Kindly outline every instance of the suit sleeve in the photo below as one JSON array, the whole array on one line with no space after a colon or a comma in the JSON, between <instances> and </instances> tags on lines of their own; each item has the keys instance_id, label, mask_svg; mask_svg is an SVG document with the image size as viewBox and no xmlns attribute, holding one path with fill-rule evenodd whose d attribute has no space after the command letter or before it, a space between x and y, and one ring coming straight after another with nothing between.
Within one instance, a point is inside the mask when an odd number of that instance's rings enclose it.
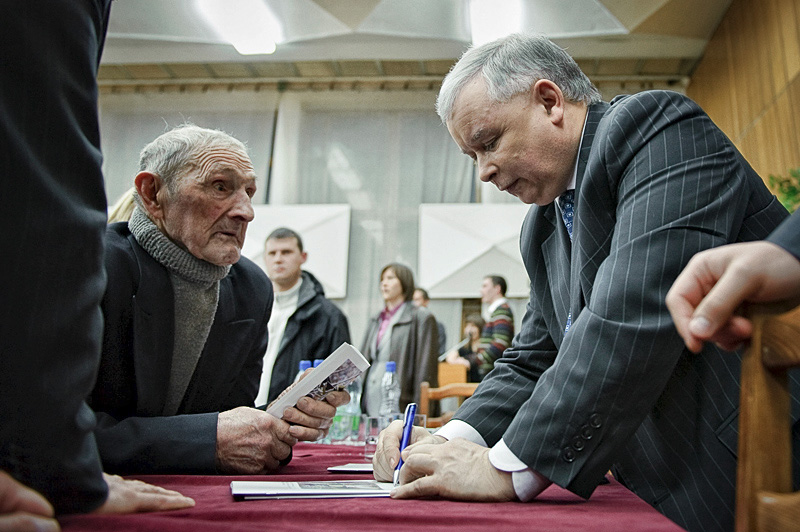
<instances>
[{"instance_id":1,"label":"suit sleeve","mask_svg":"<svg viewBox=\"0 0 800 532\"><path fill-rule=\"evenodd\" d=\"M529 398L541 374L552 364L556 357L557 348L549 332L544 317L548 314L542 307L540 297L549 297L549 288L537 280L538 272L537 268L527 268L531 281L531 292L519 331L512 344L496 362L494 368L478 387L475 394L465 401L454 417L468 423L480 433L489 446L493 446L499 441L519 410ZM527 217L521 232L521 239L529 241L534 230L532 220ZM536 294L536 286L541 286L546 293Z\"/></svg>"},{"instance_id":2,"label":"suit sleeve","mask_svg":"<svg viewBox=\"0 0 800 532\"><path fill-rule=\"evenodd\" d=\"M119 421L107 413L97 412L98 425L95 431L105 470L112 474L215 474L217 413L196 414L165 417L130 417Z\"/></svg>"},{"instance_id":3,"label":"suit sleeve","mask_svg":"<svg viewBox=\"0 0 800 532\"><path fill-rule=\"evenodd\" d=\"M798 211L780 225L767 239L769 241L782 247L800 260L800 211Z\"/></svg>"},{"instance_id":4,"label":"suit sleeve","mask_svg":"<svg viewBox=\"0 0 800 532\"><path fill-rule=\"evenodd\" d=\"M94 416L84 401L92 386L99 358L102 321L98 305L103 292L102 238L105 227L106 205L101 168L96 77L111 1L79 2L58 0L20 4L8 1L2 2L3 28L0 43L4 58L0 62L0 172L5 178L2 216L2 294L0 298L0 468L49 499L58 515L94 510L106 501L107 491L93 435Z\"/></svg>"}]
</instances>

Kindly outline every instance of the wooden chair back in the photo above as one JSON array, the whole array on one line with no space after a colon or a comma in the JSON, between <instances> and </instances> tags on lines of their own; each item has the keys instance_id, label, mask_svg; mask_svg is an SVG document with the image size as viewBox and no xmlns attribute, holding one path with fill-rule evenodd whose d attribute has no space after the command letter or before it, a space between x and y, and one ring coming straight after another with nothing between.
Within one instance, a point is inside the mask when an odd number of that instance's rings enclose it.
<instances>
[{"instance_id":1,"label":"wooden chair back","mask_svg":"<svg viewBox=\"0 0 800 532\"><path fill-rule=\"evenodd\" d=\"M761 305L752 307L748 314L754 325L751 343L744 355L742 362L741 390L737 473L736 532L800 530L800 492L792 493L791 413L787 369L800 365L800 306L787 312L785 306Z\"/></svg>"},{"instance_id":2,"label":"wooden chair back","mask_svg":"<svg viewBox=\"0 0 800 532\"><path fill-rule=\"evenodd\" d=\"M420 399L418 407L418 414L423 414L428 416L430 411L430 400L438 400L449 397L453 397L466 398L472 396L479 383L455 383L447 384L438 388L430 388L429 383L425 381L421 383L420 395ZM440 417L427 417L427 428L439 428L449 420L455 412L445 412Z\"/></svg>"},{"instance_id":3,"label":"wooden chair back","mask_svg":"<svg viewBox=\"0 0 800 532\"><path fill-rule=\"evenodd\" d=\"M453 383L467 383L467 374L468 370L465 365L453 364L446 362L438 362L438 384L440 387Z\"/></svg>"}]
</instances>

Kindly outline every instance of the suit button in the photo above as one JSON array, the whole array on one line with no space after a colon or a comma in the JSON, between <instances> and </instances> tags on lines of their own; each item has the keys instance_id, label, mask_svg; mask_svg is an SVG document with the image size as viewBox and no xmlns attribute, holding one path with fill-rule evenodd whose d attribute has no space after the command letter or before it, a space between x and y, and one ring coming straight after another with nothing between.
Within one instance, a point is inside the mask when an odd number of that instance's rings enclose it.
<instances>
[{"instance_id":1,"label":"suit button","mask_svg":"<svg viewBox=\"0 0 800 532\"><path fill-rule=\"evenodd\" d=\"M579 437L575 437L572 441L572 448L576 450L577 451L581 451L584 447L585 445L584 440Z\"/></svg>"},{"instance_id":2,"label":"suit button","mask_svg":"<svg viewBox=\"0 0 800 532\"><path fill-rule=\"evenodd\" d=\"M576 456L574 450L570 447L565 447L562 453L562 459L567 462L569 463L574 461Z\"/></svg>"},{"instance_id":3,"label":"suit button","mask_svg":"<svg viewBox=\"0 0 800 532\"><path fill-rule=\"evenodd\" d=\"M580 436L585 440L589 440L593 437L593 432L592 428L588 425L585 425L581 427Z\"/></svg>"},{"instance_id":4,"label":"suit button","mask_svg":"<svg viewBox=\"0 0 800 532\"><path fill-rule=\"evenodd\" d=\"M596 413L590 416L589 422L591 426L592 427L596 428L600 428L602 425L602 419L600 415Z\"/></svg>"}]
</instances>

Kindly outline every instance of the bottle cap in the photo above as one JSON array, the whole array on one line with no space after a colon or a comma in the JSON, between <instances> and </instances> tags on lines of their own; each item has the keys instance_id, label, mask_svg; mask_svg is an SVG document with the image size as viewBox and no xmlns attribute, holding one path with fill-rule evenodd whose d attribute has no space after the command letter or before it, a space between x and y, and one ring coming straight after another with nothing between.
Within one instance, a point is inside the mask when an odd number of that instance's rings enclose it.
<instances>
[{"instance_id":1,"label":"bottle cap","mask_svg":"<svg viewBox=\"0 0 800 532\"><path fill-rule=\"evenodd\" d=\"M311 367L311 361L307 360L301 360L299 363L299 370L302 372Z\"/></svg>"},{"instance_id":2,"label":"bottle cap","mask_svg":"<svg viewBox=\"0 0 800 532\"><path fill-rule=\"evenodd\" d=\"M386 364L386 372L390 372L392 373L396 371L396 362L394 361L387 361Z\"/></svg>"},{"instance_id":3,"label":"bottle cap","mask_svg":"<svg viewBox=\"0 0 800 532\"><path fill-rule=\"evenodd\" d=\"M313 363L313 367L315 368L319 366L323 361L323 359L314 359Z\"/></svg>"}]
</instances>

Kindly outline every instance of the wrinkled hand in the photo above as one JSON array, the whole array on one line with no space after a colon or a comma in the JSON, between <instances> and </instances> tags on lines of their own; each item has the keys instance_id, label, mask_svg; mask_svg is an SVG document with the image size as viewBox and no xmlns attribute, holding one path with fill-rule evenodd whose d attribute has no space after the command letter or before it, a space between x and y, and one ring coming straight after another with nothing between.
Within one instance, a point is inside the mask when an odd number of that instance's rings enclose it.
<instances>
[{"instance_id":1,"label":"wrinkled hand","mask_svg":"<svg viewBox=\"0 0 800 532\"><path fill-rule=\"evenodd\" d=\"M181 509L194 506L196 501L177 492L136 480L124 479L118 476L103 473L104 479L108 485L109 491L108 497L105 503L92 513L103 514L121 514Z\"/></svg>"},{"instance_id":2,"label":"wrinkled hand","mask_svg":"<svg viewBox=\"0 0 800 532\"><path fill-rule=\"evenodd\" d=\"M782 248L774 244L764 241L727 245L704 251L694 256L672 286L666 298L666 302L676 327L688 348L695 353L701 351L704 341L713 341L725 349L732 350L752 335L752 324L747 318L733 314L743 302L761 302L794 301L800 303L800 261Z\"/></svg>"},{"instance_id":3,"label":"wrinkled hand","mask_svg":"<svg viewBox=\"0 0 800 532\"><path fill-rule=\"evenodd\" d=\"M408 447L403 453L404 463L400 471L400 486L392 490L392 498L440 497L450 499L472 501L488 501L499 502L516 500L511 473L503 472L495 468L489 461L489 449L460 438L440 444L421 443Z\"/></svg>"},{"instance_id":4,"label":"wrinkled hand","mask_svg":"<svg viewBox=\"0 0 800 532\"><path fill-rule=\"evenodd\" d=\"M5 472L0 471L0 532L42 532L59 531L60 527L57 521L53 519L54 511L52 506L42 495L18 482Z\"/></svg>"},{"instance_id":5,"label":"wrinkled hand","mask_svg":"<svg viewBox=\"0 0 800 532\"><path fill-rule=\"evenodd\" d=\"M240 407L220 413L218 417L216 458L218 467L221 472L233 474L263 474L277 469L281 460L288 457L292 447L298 440L290 434L288 423L257 409L245 407Z\"/></svg>"},{"instance_id":6,"label":"wrinkled hand","mask_svg":"<svg viewBox=\"0 0 800 532\"><path fill-rule=\"evenodd\" d=\"M329 392L323 400L317 401L307 397L301 397L296 406L285 409L283 419L292 424L289 429L292 436L299 440L306 441L314 441L326 436L330 428L338 406L346 404L350 401L349 393L345 391Z\"/></svg>"},{"instance_id":7,"label":"wrinkled hand","mask_svg":"<svg viewBox=\"0 0 800 532\"><path fill-rule=\"evenodd\" d=\"M376 480L385 482L392 481L394 470L400 458L400 441L402 436L403 420L396 420L380 433L373 461L373 473ZM409 450L413 444L423 443L436 444L447 442L444 438L432 435L423 427L413 426L408 448Z\"/></svg>"}]
</instances>

